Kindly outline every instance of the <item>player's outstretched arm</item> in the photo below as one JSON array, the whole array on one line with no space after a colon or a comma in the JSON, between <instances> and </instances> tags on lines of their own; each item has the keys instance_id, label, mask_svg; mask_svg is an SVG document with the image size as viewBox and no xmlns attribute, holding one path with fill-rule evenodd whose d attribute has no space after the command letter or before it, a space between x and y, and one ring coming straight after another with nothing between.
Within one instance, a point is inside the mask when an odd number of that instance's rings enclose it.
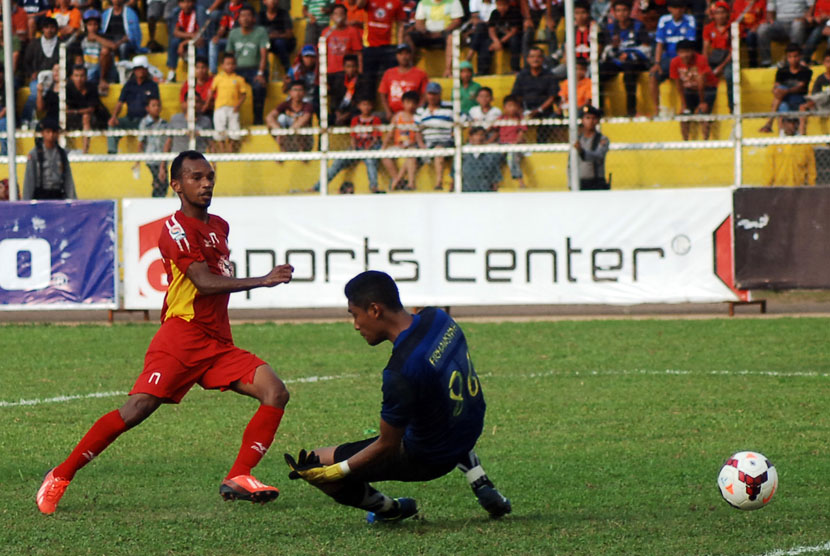
<instances>
[{"instance_id":1,"label":"player's outstretched arm","mask_svg":"<svg viewBox=\"0 0 830 556\"><path fill-rule=\"evenodd\" d=\"M273 287L279 284L288 283L291 279L294 268L290 264L285 264L274 267L269 273L261 277L239 278L229 277L212 273L205 261L191 263L187 270L186 275L196 287L200 295L208 295L237 292L262 287Z\"/></svg>"}]
</instances>

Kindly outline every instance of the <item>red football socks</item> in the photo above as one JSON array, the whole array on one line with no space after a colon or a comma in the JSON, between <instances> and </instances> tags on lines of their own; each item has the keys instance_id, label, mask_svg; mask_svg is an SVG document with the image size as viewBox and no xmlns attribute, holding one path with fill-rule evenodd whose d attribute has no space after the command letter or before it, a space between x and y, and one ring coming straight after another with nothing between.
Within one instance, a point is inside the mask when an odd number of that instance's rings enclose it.
<instances>
[{"instance_id":1,"label":"red football socks","mask_svg":"<svg viewBox=\"0 0 830 556\"><path fill-rule=\"evenodd\" d=\"M54 476L72 480L76 472L98 455L122 433L128 429L117 409L99 418L77 445L66 460L54 469Z\"/></svg>"},{"instance_id":2,"label":"red football socks","mask_svg":"<svg viewBox=\"0 0 830 556\"><path fill-rule=\"evenodd\" d=\"M243 435L242 444L236 460L226 478L230 479L239 475L249 475L253 467L257 465L265 454L273 441L277 429L284 413L283 409L265 405L261 405L248 424Z\"/></svg>"}]
</instances>

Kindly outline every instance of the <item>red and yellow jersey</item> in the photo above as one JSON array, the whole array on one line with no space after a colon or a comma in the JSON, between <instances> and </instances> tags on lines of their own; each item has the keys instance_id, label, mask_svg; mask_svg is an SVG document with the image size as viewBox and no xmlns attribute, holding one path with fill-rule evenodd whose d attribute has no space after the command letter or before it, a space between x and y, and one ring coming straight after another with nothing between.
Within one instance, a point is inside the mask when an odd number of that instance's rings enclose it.
<instances>
[{"instance_id":1,"label":"red and yellow jersey","mask_svg":"<svg viewBox=\"0 0 830 556\"><path fill-rule=\"evenodd\" d=\"M185 215L179 210L165 222L159 240L159 247L167 277L168 287L161 313L161 322L174 318L178 318L193 324L208 335L223 341L232 342L228 313L229 294L202 295L185 273L193 262L206 262L211 273L226 276L233 276L227 239L229 230L228 223L216 215L210 215L208 224Z\"/></svg>"}]
</instances>

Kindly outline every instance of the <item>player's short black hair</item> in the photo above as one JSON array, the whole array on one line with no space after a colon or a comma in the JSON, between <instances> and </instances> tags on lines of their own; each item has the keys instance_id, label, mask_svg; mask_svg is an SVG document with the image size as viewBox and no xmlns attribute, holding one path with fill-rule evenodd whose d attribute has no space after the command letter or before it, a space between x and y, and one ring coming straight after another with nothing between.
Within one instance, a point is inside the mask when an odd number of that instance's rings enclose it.
<instances>
[{"instance_id":1,"label":"player's short black hair","mask_svg":"<svg viewBox=\"0 0 830 556\"><path fill-rule=\"evenodd\" d=\"M351 53L343 56L343 64L344 64L348 61L355 62L353 63L358 64L358 56L355 54Z\"/></svg>"},{"instance_id":2,"label":"player's short black hair","mask_svg":"<svg viewBox=\"0 0 830 556\"><path fill-rule=\"evenodd\" d=\"M348 11L346 6L344 4L340 3L334 3L331 9L332 13L337 9L343 9L344 11Z\"/></svg>"},{"instance_id":3,"label":"player's short black hair","mask_svg":"<svg viewBox=\"0 0 830 556\"><path fill-rule=\"evenodd\" d=\"M631 8L631 4L630 0L614 0L611 7L615 7L619 5L622 5L630 9Z\"/></svg>"},{"instance_id":4,"label":"player's short black hair","mask_svg":"<svg viewBox=\"0 0 830 556\"><path fill-rule=\"evenodd\" d=\"M791 43L787 45L786 49L786 53L794 52L801 53L802 51L801 47L796 43Z\"/></svg>"},{"instance_id":5,"label":"player's short black hair","mask_svg":"<svg viewBox=\"0 0 830 556\"><path fill-rule=\"evenodd\" d=\"M394 279L384 272L371 270L357 275L346 284L344 292L349 302L362 309L368 308L371 303L378 303L393 311L400 311L404 309L400 299L398 289Z\"/></svg>"},{"instance_id":6,"label":"player's short black hair","mask_svg":"<svg viewBox=\"0 0 830 556\"><path fill-rule=\"evenodd\" d=\"M248 11L254 16L256 16L256 12L255 8L251 5L246 3L239 9L239 14L243 11Z\"/></svg>"},{"instance_id":7,"label":"player's short black hair","mask_svg":"<svg viewBox=\"0 0 830 556\"><path fill-rule=\"evenodd\" d=\"M402 95L401 99L402 101L407 100L411 100L417 104L420 102L420 96L418 92L416 91L407 91Z\"/></svg>"},{"instance_id":8,"label":"player's short black hair","mask_svg":"<svg viewBox=\"0 0 830 556\"><path fill-rule=\"evenodd\" d=\"M492 98L493 94L492 88L485 86L483 88L482 86L476 94L480 93L480 92L484 91L488 92L491 96Z\"/></svg>"},{"instance_id":9,"label":"player's short black hair","mask_svg":"<svg viewBox=\"0 0 830 556\"><path fill-rule=\"evenodd\" d=\"M182 173L182 167L184 160L207 160L201 152L193 150L187 150L179 153L172 162L170 166L170 180L180 180Z\"/></svg>"},{"instance_id":10,"label":"player's short black hair","mask_svg":"<svg viewBox=\"0 0 830 556\"><path fill-rule=\"evenodd\" d=\"M302 87L304 91L305 89L306 91L306 84L304 81L300 80L295 80L291 81L288 87L289 92L293 87L298 86Z\"/></svg>"},{"instance_id":11,"label":"player's short black hair","mask_svg":"<svg viewBox=\"0 0 830 556\"><path fill-rule=\"evenodd\" d=\"M509 102L513 102L518 104L521 106L522 103L520 97L516 95L511 94L506 96L505 97L503 101L503 105L505 105Z\"/></svg>"},{"instance_id":12,"label":"player's short black hair","mask_svg":"<svg viewBox=\"0 0 830 556\"><path fill-rule=\"evenodd\" d=\"M196 56L195 60L195 64L200 64L209 65L209 61L207 57L205 56Z\"/></svg>"},{"instance_id":13,"label":"player's short black hair","mask_svg":"<svg viewBox=\"0 0 830 556\"><path fill-rule=\"evenodd\" d=\"M590 9L587 1L581 0L576 0L573 4L573 8L575 9L579 8L589 12Z\"/></svg>"},{"instance_id":14,"label":"player's short black hair","mask_svg":"<svg viewBox=\"0 0 830 556\"><path fill-rule=\"evenodd\" d=\"M87 69L85 65L81 64L77 64L72 67L72 73L74 73L74 71L82 71L87 74Z\"/></svg>"}]
</instances>

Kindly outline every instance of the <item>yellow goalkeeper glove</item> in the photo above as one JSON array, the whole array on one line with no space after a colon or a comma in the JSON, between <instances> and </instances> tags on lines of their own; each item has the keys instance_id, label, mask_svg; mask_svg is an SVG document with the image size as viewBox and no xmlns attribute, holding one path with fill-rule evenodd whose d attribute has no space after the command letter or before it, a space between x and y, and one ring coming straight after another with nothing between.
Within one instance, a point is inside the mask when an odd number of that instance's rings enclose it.
<instances>
[{"instance_id":1,"label":"yellow goalkeeper glove","mask_svg":"<svg viewBox=\"0 0 830 556\"><path fill-rule=\"evenodd\" d=\"M305 450L301 450L296 461L290 454L284 454L286 462L292 470L288 477L293 480L302 478L308 482L314 484L332 482L340 480L350 473L350 469L346 461L341 462L328 466L323 466L314 452L307 453Z\"/></svg>"}]
</instances>

